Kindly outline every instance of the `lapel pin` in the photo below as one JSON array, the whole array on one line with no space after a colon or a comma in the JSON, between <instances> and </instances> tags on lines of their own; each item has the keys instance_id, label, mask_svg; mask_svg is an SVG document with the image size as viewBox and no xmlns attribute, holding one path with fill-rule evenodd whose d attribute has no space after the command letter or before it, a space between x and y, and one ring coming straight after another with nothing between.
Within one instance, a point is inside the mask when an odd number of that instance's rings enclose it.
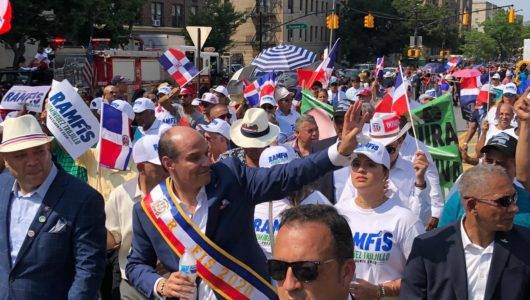
<instances>
[{"instance_id":1,"label":"lapel pin","mask_svg":"<svg viewBox=\"0 0 530 300\"><path fill-rule=\"evenodd\" d=\"M27 233L28 237L32 238L33 237L35 236L35 232L33 230L29 230Z\"/></svg>"},{"instance_id":2,"label":"lapel pin","mask_svg":"<svg viewBox=\"0 0 530 300\"><path fill-rule=\"evenodd\" d=\"M44 223L46 221L46 217L42 215L38 217L40 218L38 219L40 223Z\"/></svg>"},{"instance_id":3,"label":"lapel pin","mask_svg":"<svg viewBox=\"0 0 530 300\"><path fill-rule=\"evenodd\" d=\"M508 243L508 240L504 238L500 239L500 241L504 243Z\"/></svg>"}]
</instances>

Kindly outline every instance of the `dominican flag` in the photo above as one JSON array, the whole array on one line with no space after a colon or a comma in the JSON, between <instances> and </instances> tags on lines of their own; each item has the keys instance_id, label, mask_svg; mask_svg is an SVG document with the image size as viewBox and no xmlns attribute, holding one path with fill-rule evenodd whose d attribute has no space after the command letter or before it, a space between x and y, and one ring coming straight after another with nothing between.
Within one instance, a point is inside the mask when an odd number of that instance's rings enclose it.
<instances>
[{"instance_id":1,"label":"dominican flag","mask_svg":"<svg viewBox=\"0 0 530 300\"><path fill-rule=\"evenodd\" d=\"M108 168L122 170L126 170L128 165L132 150L132 146L129 129L129 120L127 115L121 111L107 103L102 103L101 124L101 131L99 145L99 163Z\"/></svg>"},{"instance_id":2,"label":"dominican flag","mask_svg":"<svg viewBox=\"0 0 530 300\"><path fill-rule=\"evenodd\" d=\"M446 71L449 73L453 72L460 63L461 62L461 58L456 56L455 57L451 57L446 64Z\"/></svg>"},{"instance_id":3,"label":"dominican flag","mask_svg":"<svg viewBox=\"0 0 530 300\"><path fill-rule=\"evenodd\" d=\"M260 96L258 90L259 86L257 82L255 81L251 83L245 80L244 83L244 97L249 105L250 107L254 107L258 105L259 105L260 100Z\"/></svg>"},{"instance_id":4,"label":"dominican flag","mask_svg":"<svg viewBox=\"0 0 530 300\"><path fill-rule=\"evenodd\" d=\"M0 34L3 34L9 32L11 28L12 10L11 5L9 0L0 0Z\"/></svg>"},{"instance_id":5,"label":"dominican flag","mask_svg":"<svg viewBox=\"0 0 530 300\"><path fill-rule=\"evenodd\" d=\"M173 48L169 48L160 58L159 61L163 68L172 76L179 86L184 86L196 76L200 73L196 68L188 59L182 51Z\"/></svg>"},{"instance_id":6,"label":"dominican flag","mask_svg":"<svg viewBox=\"0 0 530 300\"><path fill-rule=\"evenodd\" d=\"M379 78L383 78L384 60L384 56L380 58L377 58L376 61L376 66L374 72L375 77Z\"/></svg>"},{"instance_id":7,"label":"dominican flag","mask_svg":"<svg viewBox=\"0 0 530 300\"><path fill-rule=\"evenodd\" d=\"M322 78L322 83L323 87L327 87L333 71L335 62L338 54L338 47L340 40L340 38L338 38L329 52L327 57L322 61L320 65L316 68L314 77L319 76L317 75L324 71L325 75L323 79Z\"/></svg>"},{"instance_id":8,"label":"dominican flag","mask_svg":"<svg viewBox=\"0 0 530 300\"><path fill-rule=\"evenodd\" d=\"M407 88L406 84L403 79L402 74L401 66L400 65L398 75L397 73L392 96L392 111L396 112L400 116L408 112L408 105Z\"/></svg>"},{"instance_id":9,"label":"dominican flag","mask_svg":"<svg viewBox=\"0 0 530 300\"><path fill-rule=\"evenodd\" d=\"M479 88L480 86L479 81L480 83L480 77L470 77L466 78L462 78L460 82L460 101L463 106L465 106L476 101L478 96L480 92Z\"/></svg>"},{"instance_id":10,"label":"dominican flag","mask_svg":"<svg viewBox=\"0 0 530 300\"><path fill-rule=\"evenodd\" d=\"M257 85L259 88L259 97L270 96L274 98L274 93L276 85L275 80L275 75L273 72L269 72L262 76L257 79Z\"/></svg>"}]
</instances>

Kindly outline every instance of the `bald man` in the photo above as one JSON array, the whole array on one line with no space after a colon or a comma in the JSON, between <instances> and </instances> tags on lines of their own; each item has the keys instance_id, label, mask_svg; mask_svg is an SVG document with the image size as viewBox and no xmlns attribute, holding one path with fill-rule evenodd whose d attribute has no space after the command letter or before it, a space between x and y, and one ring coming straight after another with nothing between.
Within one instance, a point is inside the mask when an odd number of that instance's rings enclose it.
<instances>
[{"instance_id":1,"label":"bald man","mask_svg":"<svg viewBox=\"0 0 530 300\"><path fill-rule=\"evenodd\" d=\"M117 92L117 88L113 85L109 85L105 87L103 91L103 97L104 101L108 103L112 103L112 101L116 100Z\"/></svg>"},{"instance_id":2,"label":"bald man","mask_svg":"<svg viewBox=\"0 0 530 300\"><path fill-rule=\"evenodd\" d=\"M352 152L356 145L356 135L361 131L366 115L361 116L361 107L360 103L351 106L346 116L341 143L300 160L266 169L245 167L240 161L231 158L212 164L209 158L207 141L196 131L185 127L173 127L162 135L159 145L159 155L163 166L171 176L152 190L149 196L133 207L133 242L126 269L126 276L134 286L147 297L159 296L192 299L198 291L198 299L216 299L244 297L252 299L277 299L274 289L270 284L265 257L255 237L253 225L254 205L274 199L281 199L289 192L298 189L327 172L349 164ZM198 284L179 271L179 258L185 251L196 260L197 274L202 280ZM154 268L158 259L171 274L167 279L160 277ZM252 128L242 125L242 134L250 134Z\"/></svg>"}]
</instances>

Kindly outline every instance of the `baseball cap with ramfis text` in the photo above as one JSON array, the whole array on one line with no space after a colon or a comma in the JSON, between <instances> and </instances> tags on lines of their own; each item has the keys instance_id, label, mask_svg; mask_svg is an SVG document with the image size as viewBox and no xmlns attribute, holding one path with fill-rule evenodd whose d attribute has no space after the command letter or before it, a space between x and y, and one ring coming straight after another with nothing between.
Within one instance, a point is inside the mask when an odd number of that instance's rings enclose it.
<instances>
[{"instance_id":1,"label":"baseball cap with ramfis text","mask_svg":"<svg viewBox=\"0 0 530 300\"><path fill-rule=\"evenodd\" d=\"M134 144L132 154L133 160L135 164L147 162L158 165L161 165L158 152L158 147L160 136L156 135L146 135L142 137Z\"/></svg>"},{"instance_id":2,"label":"baseball cap with ramfis text","mask_svg":"<svg viewBox=\"0 0 530 300\"><path fill-rule=\"evenodd\" d=\"M153 110L154 112L155 106L152 100L151 99L142 97L143 98L139 98L134 101L133 108L134 113L140 113L146 110Z\"/></svg>"},{"instance_id":3,"label":"baseball cap with ramfis text","mask_svg":"<svg viewBox=\"0 0 530 300\"><path fill-rule=\"evenodd\" d=\"M369 142L362 144L358 145L358 146L353 153L366 155L369 159L376 163L384 166L388 169L390 169L390 157L384 145L376 141L370 140Z\"/></svg>"},{"instance_id":4,"label":"baseball cap with ramfis text","mask_svg":"<svg viewBox=\"0 0 530 300\"><path fill-rule=\"evenodd\" d=\"M209 124L205 125L206 124L200 124L198 125L198 129L203 131L221 134L223 136L228 140L230 140L230 124L229 124L225 121L217 118L212 120Z\"/></svg>"}]
</instances>

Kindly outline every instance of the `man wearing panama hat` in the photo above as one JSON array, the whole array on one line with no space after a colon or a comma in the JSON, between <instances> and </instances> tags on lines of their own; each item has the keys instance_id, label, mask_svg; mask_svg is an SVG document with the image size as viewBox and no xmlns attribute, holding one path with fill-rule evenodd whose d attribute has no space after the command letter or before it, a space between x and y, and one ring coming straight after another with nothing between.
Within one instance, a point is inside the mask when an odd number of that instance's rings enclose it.
<instances>
[{"instance_id":1,"label":"man wearing panama hat","mask_svg":"<svg viewBox=\"0 0 530 300\"><path fill-rule=\"evenodd\" d=\"M4 129L0 152L11 175L0 180L0 220L0 248L0 299L95 299L103 276L106 240L104 205L101 195L86 184L56 167L51 158L50 143L53 139L43 132L37 120L32 115L25 115L9 119L3 123Z\"/></svg>"}]
</instances>

